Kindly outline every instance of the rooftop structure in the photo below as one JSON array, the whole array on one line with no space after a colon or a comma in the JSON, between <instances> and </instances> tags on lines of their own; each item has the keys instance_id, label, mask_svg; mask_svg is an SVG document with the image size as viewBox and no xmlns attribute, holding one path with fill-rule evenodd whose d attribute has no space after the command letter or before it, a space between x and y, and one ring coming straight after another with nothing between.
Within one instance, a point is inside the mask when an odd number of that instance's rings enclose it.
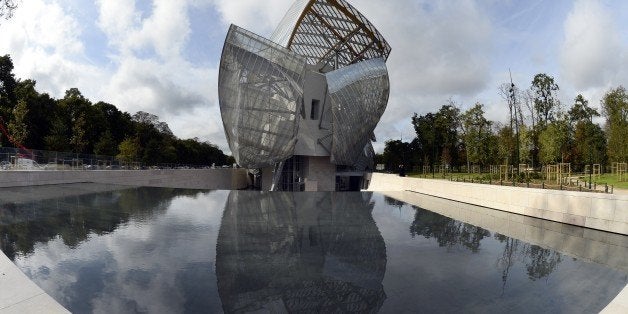
<instances>
[{"instance_id":1,"label":"rooftop structure","mask_svg":"<svg viewBox=\"0 0 628 314\"><path fill-rule=\"evenodd\" d=\"M219 95L222 117L229 146L238 164L245 168L261 170L261 187L266 190L357 190L369 184L365 176L373 167L373 150L371 142L375 138L373 132L386 107L389 93L389 82L386 64L391 48L383 37L367 19L344 0L296 0L269 40L234 25L230 27L222 53L219 78Z\"/></svg>"}]
</instances>

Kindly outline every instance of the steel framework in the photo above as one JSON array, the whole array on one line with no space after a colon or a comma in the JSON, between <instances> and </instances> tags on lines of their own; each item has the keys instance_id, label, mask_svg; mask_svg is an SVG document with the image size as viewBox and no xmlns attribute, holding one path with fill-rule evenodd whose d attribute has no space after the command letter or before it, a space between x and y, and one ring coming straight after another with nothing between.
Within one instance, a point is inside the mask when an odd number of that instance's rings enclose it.
<instances>
[{"instance_id":1,"label":"steel framework","mask_svg":"<svg viewBox=\"0 0 628 314\"><path fill-rule=\"evenodd\" d=\"M374 138L373 131L386 107L390 88L386 62L391 50L385 39L364 16L344 0L296 0L269 40L234 25L229 28L222 54L219 77L219 102L226 135L233 155L240 166L251 168L274 167L294 155L296 142L312 135L299 133L300 122L306 118L303 94L315 84L306 80L308 73L323 75L326 85L323 100L329 99L330 108L325 107L326 101L322 101L324 107L319 118L319 129L331 129L331 134L314 140L329 153L331 163L361 169L372 167L373 150L371 142Z\"/></svg>"}]
</instances>

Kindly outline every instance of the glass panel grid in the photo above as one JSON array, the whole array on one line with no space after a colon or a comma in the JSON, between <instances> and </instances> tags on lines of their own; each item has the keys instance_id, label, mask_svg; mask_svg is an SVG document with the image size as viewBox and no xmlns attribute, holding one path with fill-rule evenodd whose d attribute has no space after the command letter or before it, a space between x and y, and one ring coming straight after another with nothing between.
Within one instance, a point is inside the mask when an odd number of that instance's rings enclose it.
<instances>
[{"instance_id":1,"label":"glass panel grid","mask_svg":"<svg viewBox=\"0 0 628 314\"><path fill-rule=\"evenodd\" d=\"M297 104L301 102L303 81L306 62L301 56L250 32L233 25L228 33L221 61L219 80L219 93L221 112L229 145L238 164L248 168L260 168L273 165L277 162L289 158L293 153L298 129Z\"/></svg>"},{"instance_id":2,"label":"glass panel grid","mask_svg":"<svg viewBox=\"0 0 628 314\"><path fill-rule=\"evenodd\" d=\"M389 81L385 61L381 58L364 61L326 74L329 88L329 93L332 100L332 119L333 131L332 162L338 165L354 165L364 152L364 148L370 141L370 136L377 124L386 107L389 94Z\"/></svg>"}]
</instances>

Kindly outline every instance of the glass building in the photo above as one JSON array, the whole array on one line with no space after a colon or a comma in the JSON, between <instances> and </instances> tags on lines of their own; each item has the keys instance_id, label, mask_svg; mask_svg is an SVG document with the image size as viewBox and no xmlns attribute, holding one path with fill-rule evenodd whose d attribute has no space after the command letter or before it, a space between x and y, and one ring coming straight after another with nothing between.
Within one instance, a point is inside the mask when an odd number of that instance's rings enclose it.
<instances>
[{"instance_id":1,"label":"glass building","mask_svg":"<svg viewBox=\"0 0 628 314\"><path fill-rule=\"evenodd\" d=\"M386 107L389 94L389 83L386 61L392 50L385 39L364 16L344 0L296 0L269 40L235 25L230 27L222 52L219 77L219 102L228 143L237 163L256 174L256 183L265 190L307 191L358 190L368 185L368 175L373 168L373 132Z\"/></svg>"}]
</instances>

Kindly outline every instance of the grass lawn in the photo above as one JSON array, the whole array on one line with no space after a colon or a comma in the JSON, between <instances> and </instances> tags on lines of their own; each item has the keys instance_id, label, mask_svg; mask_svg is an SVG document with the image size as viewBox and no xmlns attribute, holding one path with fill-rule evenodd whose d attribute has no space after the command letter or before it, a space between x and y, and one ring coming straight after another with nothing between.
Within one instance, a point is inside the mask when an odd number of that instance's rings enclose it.
<instances>
[{"instance_id":1,"label":"grass lawn","mask_svg":"<svg viewBox=\"0 0 628 314\"><path fill-rule=\"evenodd\" d=\"M593 182L595 182L599 185L604 185L605 183L611 186L611 185L615 187L615 188L628 189L628 174L624 174L624 180L623 182L619 182L619 177L618 175L606 174L602 174L598 179L594 178L593 177ZM588 181L588 175L586 176L585 176L580 177Z\"/></svg>"},{"instance_id":2,"label":"grass lawn","mask_svg":"<svg viewBox=\"0 0 628 314\"><path fill-rule=\"evenodd\" d=\"M499 174L493 174L492 177L487 173L448 173L444 175L441 173L435 173L433 176L432 173L427 174L419 173L409 173L408 177L424 178L445 179L447 180L454 179L470 181L472 180L477 181L479 180L486 181L490 178L494 181L499 181ZM593 178L593 182L597 184L598 186L606 184L615 188L624 189L628 189L628 173L624 177L624 181L620 183L618 175L605 174L597 178ZM574 174L573 177L579 176L581 181L588 181L588 176ZM531 179L531 183L541 184L542 179ZM546 181L546 184L555 184L554 182Z\"/></svg>"}]
</instances>

